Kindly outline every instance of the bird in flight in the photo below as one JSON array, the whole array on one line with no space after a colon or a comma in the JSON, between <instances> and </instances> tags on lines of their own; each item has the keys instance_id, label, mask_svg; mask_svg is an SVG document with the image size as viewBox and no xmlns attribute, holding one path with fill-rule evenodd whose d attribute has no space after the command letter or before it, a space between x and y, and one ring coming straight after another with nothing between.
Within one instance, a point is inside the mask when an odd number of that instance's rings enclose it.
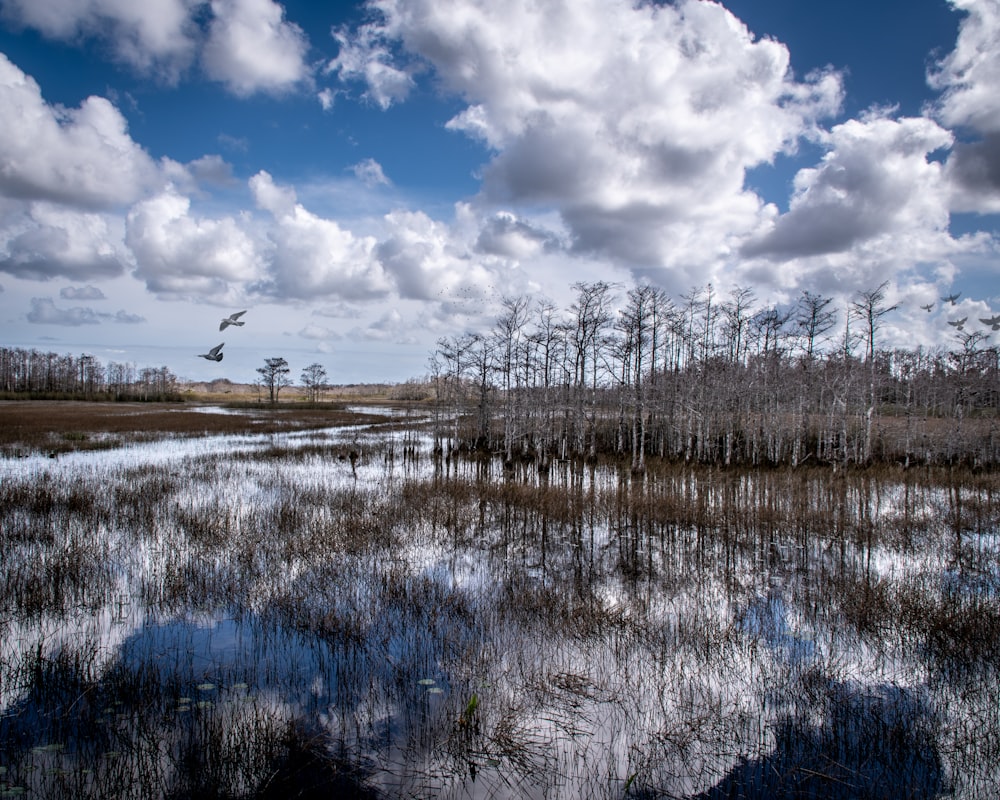
<instances>
[{"instance_id":1,"label":"bird in flight","mask_svg":"<svg viewBox=\"0 0 1000 800\"><path fill-rule=\"evenodd\" d=\"M941 298L942 302L949 302L954 306L961 293L955 293Z\"/></svg>"},{"instance_id":2,"label":"bird in flight","mask_svg":"<svg viewBox=\"0 0 1000 800\"><path fill-rule=\"evenodd\" d=\"M224 354L220 351L224 345L224 342L212 348L207 354L199 354L199 356L208 360L218 362L223 360Z\"/></svg>"},{"instance_id":3,"label":"bird in flight","mask_svg":"<svg viewBox=\"0 0 1000 800\"><path fill-rule=\"evenodd\" d=\"M1000 315L995 315L990 318L980 318L980 322L987 325L991 327L993 331L1000 330Z\"/></svg>"},{"instance_id":4,"label":"bird in flight","mask_svg":"<svg viewBox=\"0 0 1000 800\"><path fill-rule=\"evenodd\" d=\"M935 304L931 303L926 305L923 305L920 307L929 313L932 311L934 305Z\"/></svg>"},{"instance_id":5,"label":"bird in flight","mask_svg":"<svg viewBox=\"0 0 1000 800\"><path fill-rule=\"evenodd\" d=\"M222 319L219 329L221 331L225 329L226 327L231 325L236 326L242 326L246 323L238 319L247 312L245 310L231 314L229 317Z\"/></svg>"},{"instance_id":6,"label":"bird in flight","mask_svg":"<svg viewBox=\"0 0 1000 800\"><path fill-rule=\"evenodd\" d=\"M968 317L964 317L955 321L949 320L948 323L949 325L953 326L959 330L963 330L964 323L965 323Z\"/></svg>"}]
</instances>

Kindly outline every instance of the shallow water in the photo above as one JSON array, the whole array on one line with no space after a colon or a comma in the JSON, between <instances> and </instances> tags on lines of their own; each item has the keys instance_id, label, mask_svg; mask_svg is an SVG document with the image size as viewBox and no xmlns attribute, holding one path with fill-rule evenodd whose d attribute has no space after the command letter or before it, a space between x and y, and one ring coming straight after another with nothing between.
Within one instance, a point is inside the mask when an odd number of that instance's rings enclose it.
<instances>
[{"instance_id":1,"label":"shallow water","mask_svg":"<svg viewBox=\"0 0 1000 800\"><path fill-rule=\"evenodd\" d=\"M1000 687L996 667L1000 545L991 488L956 491L931 484L833 478L825 473L726 473L670 468L635 481L614 471L561 463L544 479L526 465L506 473L497 463L430 458L430 441L419 435L357 427L303 433L193 439L0 462L3 609L0 624L0 792L49 797L287 796L312 782L372 797L935 797L992 798L1000 776Z\"/></svg>"}]
</instances>

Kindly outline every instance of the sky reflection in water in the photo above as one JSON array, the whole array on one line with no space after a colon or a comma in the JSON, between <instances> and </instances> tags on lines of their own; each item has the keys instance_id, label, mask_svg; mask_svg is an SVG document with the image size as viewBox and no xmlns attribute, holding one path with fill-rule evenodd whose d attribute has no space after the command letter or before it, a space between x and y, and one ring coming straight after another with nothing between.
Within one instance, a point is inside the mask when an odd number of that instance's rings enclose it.
<instances>
[{"instance_id":1,"label":"sky reflection in water","mask_svg":"<svg viewBox=\"0 0 1000 800\"><path fill-rule=\"evenodd\" d=\"M908 797L985 797L999 775L985 753L999 741L996 670L988 664L958 663L905 619L861 619L850 598L870 590L936 608L946 601L995 611L998 539L994 531L948 531L943 493L923 488L917 505L933 522L902 545L887 534L866 542L850 533L838 541L807 533L750 531L741 535L630 516L628 502L666 503L674 491L713 496L715 486L690 476L623 482L615 472L556 469L547 483L528 470L512 477L468 463L434 464L426 438L405 439L419 458L401 458L403 434L356 428L289 434L192 439L1 462L0 479L92 489L113 512L108 518L74 513L21 520L24 531L52 527L41 540L8 547L12 577L20 559L52 560L54 551L99 538L107 550L92 568L101 581L30 611L11 607L3 617L3 785L55 797L53 770L97 764L76 788L94 796L122 770L136 787L173 786L177 797L207 775L240 796L264 796L268 772L293 762L294 747L267 748L294 729L373 796L508 797L723 797L884 796L904 786ZM845 508L861 509L866 491L879 495L885 524L899 509L897 486L852 487ZM151 517L126 490L163 483ZM138 744L158 740L155 765ZM362 453L356 468L342 457L346 447Z\"/></svg>"}]
</instances>

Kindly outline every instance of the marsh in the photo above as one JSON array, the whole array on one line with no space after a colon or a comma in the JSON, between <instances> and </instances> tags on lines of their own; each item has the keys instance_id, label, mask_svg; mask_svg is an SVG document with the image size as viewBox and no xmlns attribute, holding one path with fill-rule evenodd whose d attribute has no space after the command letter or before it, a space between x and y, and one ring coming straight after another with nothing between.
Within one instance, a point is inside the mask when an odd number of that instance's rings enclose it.
<instances>
[{"instance_id":1,"label":"marsh","mask_svg":"<svg viewBox=\"0 0 1000 800\"><path fill-rule=\"evenodd\" d=\"M549 473L473 454L438 456L422 415L345 417L287 426L204 412L200 435L118 432L99 448L87 449L97 426L82 422L53 459L49 447L6 447L0 470L0 794L31 797L236 798L307 796L494 798L938 797L993 798L1000 781L1000 555L998 482L993 473L946 469L735 469L652 461L638 477L620 462L555 461Z\"/></svg>"}]
</instances>

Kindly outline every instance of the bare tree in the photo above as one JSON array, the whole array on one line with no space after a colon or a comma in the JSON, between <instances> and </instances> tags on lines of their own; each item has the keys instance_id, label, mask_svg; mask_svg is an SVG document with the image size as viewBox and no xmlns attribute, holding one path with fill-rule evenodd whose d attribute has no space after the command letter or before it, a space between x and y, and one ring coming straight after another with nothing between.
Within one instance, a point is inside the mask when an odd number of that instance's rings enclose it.
<instances>
[{"instance_id":1,"label":"bare tree","mask_svg":"<svg viewBox=\"0 0 1000 800\"><path fill-rule=\"evenodd\" d=\"M889 281L884 281L875 289L859 292L855 300L851 302L850 313L863 322L866 345L866 362L872 363L874 359L876 334L881 326L883 317L898 308L898 305L886 306L884 301Z\"/></svg>"},{"instance_id":2,"label":"bare tree","mask_svg":"<svg viewBox=\"0 0 1000 800\"><path fill-rule=\"evenodd\" d=\"M884 301L889 282L884 280L876 289L860 292L850 306L850 313L863 323L866 346L866 362L869 367L869 388L865 418L863 448L861 456L864 462L868 462L872 457L873 427L877 411L877 404L875 348L876 335L885 316L897 308L897 305L887 306Z\"/></svg>"},{"instance_id":3,"label":"bare tree","mask_svg":"<svg viewBox=\"0 0 1000 800\"><path fill-rule=\"evenodd\" d=\"M724 303L721 308L724 319L724 326L727 339L726 344L728 360L734 363L743 363L748 339L747 332L751 316L750 312L755 298L753 290L737 286L733 289L730 300Z\"/></svg>"},{"instance_id":4,"label":"bare tree","mask_svg":"<svg viewBox=\"0 0 1000 800\"><path fill-rule=\"evenodd\" d=\"M281 389L291 385L290 369L286 360L280 357L273 357L265 359L265 365L256 369L261 376L262 384L268 388L270 404L276 404Z\"/></svg>"},{"instance_id":5,"label":"bare tree","mask_svg":"<svg viewBox=\"0 0 1000 800\"><path fill-rule=\"evenodd\" d=\"M326 387L327 372L321 364L317 363L312 363L304 369L301 374L301 380L303 385L307 390L309 395L310 401L314 403L318 402L320 394Z\"/></svg>"},{"instance_id":6,"label":"bare tree","mask_svg":"<svg viewBox=\"0 0 1000 800\"><path fill-rule=\"evenodd\" d=\"M826 297L804 290L798 304L795 316L795 321L804 340L807 360L812 361L818 339L833 327L836 321L836 310L826 310L834 298Z\"/></svg>"}]
</instances>

